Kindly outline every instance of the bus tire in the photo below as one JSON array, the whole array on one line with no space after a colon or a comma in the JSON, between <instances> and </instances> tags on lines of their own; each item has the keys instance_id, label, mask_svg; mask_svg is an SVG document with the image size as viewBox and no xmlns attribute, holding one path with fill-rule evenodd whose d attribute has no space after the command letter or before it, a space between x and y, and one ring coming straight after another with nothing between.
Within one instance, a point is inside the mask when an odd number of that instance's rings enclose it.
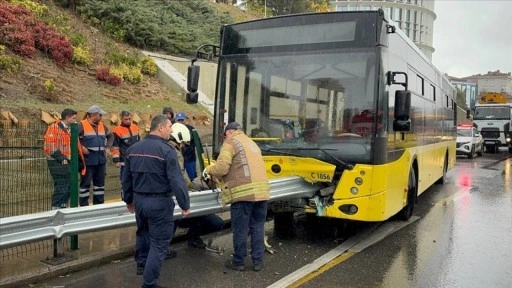
<instances>
[{"instance_id":1,"label":"bus tire","mask_svg":"<svg viewBox=\"0 0 512 288\"><path fill-rule=\"evenodd\" d=\"M447 176L448 164L448 159L447 154L444 159L443 170L443 175L434 183L437 184L441 184L441 185L446 183L447 179L446 174Z\"/></svg>"},{"instance_id":2,"label":"bus tire","mask_svg":"<svg viewBox=\"0 0 512 288\"><path fill-rule=\"evenodd\" d=\"M411 167L409 175L409 180L407 196L407 202L406 206L403 207L398 216L400 220L406 221L410 219L410 218L413 214L415 204L417 195L417 183L416 178L415 171L414 167Z\"/></svg>"}]
</instances>

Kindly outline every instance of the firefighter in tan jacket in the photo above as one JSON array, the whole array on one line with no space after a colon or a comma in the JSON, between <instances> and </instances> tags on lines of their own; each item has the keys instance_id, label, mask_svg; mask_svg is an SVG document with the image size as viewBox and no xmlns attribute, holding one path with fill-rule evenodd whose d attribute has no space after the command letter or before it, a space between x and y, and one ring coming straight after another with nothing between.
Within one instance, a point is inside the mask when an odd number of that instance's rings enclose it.
<instances>
[{"instance_id":1,"label":"firefighter in tan jacket","mask_svg":"<svg viewBox=\"0 0 512 288\"><path fill-rule=\"evenodd\" d=\"M233 258L226 263L226 267L235 270L242 271L246 269L244 263L247 252L246 243L248 233L251 237L251 257L254 271L260 271L263 265L264 245L264 225L266 217L267 205L270 195L269 182L261 152L256 143L244 133L241 126L235 122L231 122L225 128L225 139L215 164L210 165L205 168L204 175L210 175L221 181L222 197L224 204L231 204L230 209L234 251Z\"/></svg>"}]
</instances>

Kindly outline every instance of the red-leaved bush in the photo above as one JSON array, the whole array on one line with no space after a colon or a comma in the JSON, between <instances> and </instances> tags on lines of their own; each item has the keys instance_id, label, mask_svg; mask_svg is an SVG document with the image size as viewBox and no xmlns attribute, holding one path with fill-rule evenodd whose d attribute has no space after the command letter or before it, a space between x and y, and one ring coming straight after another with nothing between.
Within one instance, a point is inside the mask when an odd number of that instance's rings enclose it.
<instances>
[{"instance_id":1,"label":"red-leaved bush","mask_svg":"<svg viewBox=\"0 0 512 288\"><path fill-rule=\"evenodd\" d=\"M110 85L117 86L119 86L122 82L122 78L118 76L114 75L108 75L110 76L106 79L106 83Z\"/></svg>"},{"instance_id":2,"label":"red-leaved bush","mask_svg":"<svg viewBox=\"0 0 512 288\"><path fill-rule=\"evenodd\" d=\"M115 86L119 86L122 82L122 78L120 76L114 75L110 73L110 66L100 66L96 68L96 79L100 80L101 81L105 81L107 84Z\"/></svg>"},{"instance_id":3,"label":"red-leaved bush","mask_svg":"<svg viewBox=\"0 0 512 288\"><path fill-rule=\"evenodd\" d=\"M110 67L108 66L100 66L96 68L96 79L103 81L105 81L108 79L109 75Z\"/></svg>"},{"instance_id":4,"label":"red-leaved bush","mask_svg":"<svg viewBox=\"0 0 512 288\"><path fill-rule=\"evenodd\" d=\"M14 52L22 56L28 57L32 57L38 49L55 60L57 64L62 65L69 63L73 55L73 50L71 44L63 35L59 33L53 28L48 26L44 23L34 18L31 12L23 6L19 5L11 4L5 1L0 1L0 43L5 45Z\"/></svg>"}]
</instances>

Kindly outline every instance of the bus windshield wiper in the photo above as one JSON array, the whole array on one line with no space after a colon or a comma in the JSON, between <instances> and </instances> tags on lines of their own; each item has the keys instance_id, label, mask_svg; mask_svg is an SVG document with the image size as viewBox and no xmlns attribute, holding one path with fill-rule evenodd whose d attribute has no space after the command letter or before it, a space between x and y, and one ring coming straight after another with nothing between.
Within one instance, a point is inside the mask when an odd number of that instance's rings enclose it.
<instances>
[{"instance_id":1,"label":"bus windshield wiper","mask_svg":"<svg viewBox=\"0 0 512 288\"><path fill-rule=\"evenodd\" d=\"M334 156L327 152L327 150L335 150L337 149L332 149L312 148L283 148L283 150L304 150L321 151L335 161L336 165L341 165L349 170L353 170L354 166L346 161L345 161ZM265 149L261 151L278 153L284 155L300 157L304 157L304 155L300 155L292 153L281 151L279 150L281 149Z\"/></svg>"}]
</instances>

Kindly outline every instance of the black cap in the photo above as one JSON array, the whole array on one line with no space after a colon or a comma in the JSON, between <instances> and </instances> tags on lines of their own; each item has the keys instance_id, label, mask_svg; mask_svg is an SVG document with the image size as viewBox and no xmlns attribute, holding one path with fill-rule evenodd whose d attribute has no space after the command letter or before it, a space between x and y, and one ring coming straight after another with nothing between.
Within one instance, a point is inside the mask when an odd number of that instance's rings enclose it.
<instances>
[{"instance_id":1,"label":"black cap","mask_svg":"<svg viewBox=\"0 0 512 288\"><path fill-rule=\"evenodd\" d=\"M171 113L173 116L174 114L173 109L170 107L164 107L162 111L162 114Z\"/></svg>"},{"instance_id":2,"label":"black cap","mask_svg":"<svg viewBox=\"0 0 512 288\"><path fill-rule=\"evenodd\" d=\"M224 132L226 132L228 130L242 130L242 129L241 125L236 122L232 122L228 124L225 128Z\"/></svg>"}]
</instances>

